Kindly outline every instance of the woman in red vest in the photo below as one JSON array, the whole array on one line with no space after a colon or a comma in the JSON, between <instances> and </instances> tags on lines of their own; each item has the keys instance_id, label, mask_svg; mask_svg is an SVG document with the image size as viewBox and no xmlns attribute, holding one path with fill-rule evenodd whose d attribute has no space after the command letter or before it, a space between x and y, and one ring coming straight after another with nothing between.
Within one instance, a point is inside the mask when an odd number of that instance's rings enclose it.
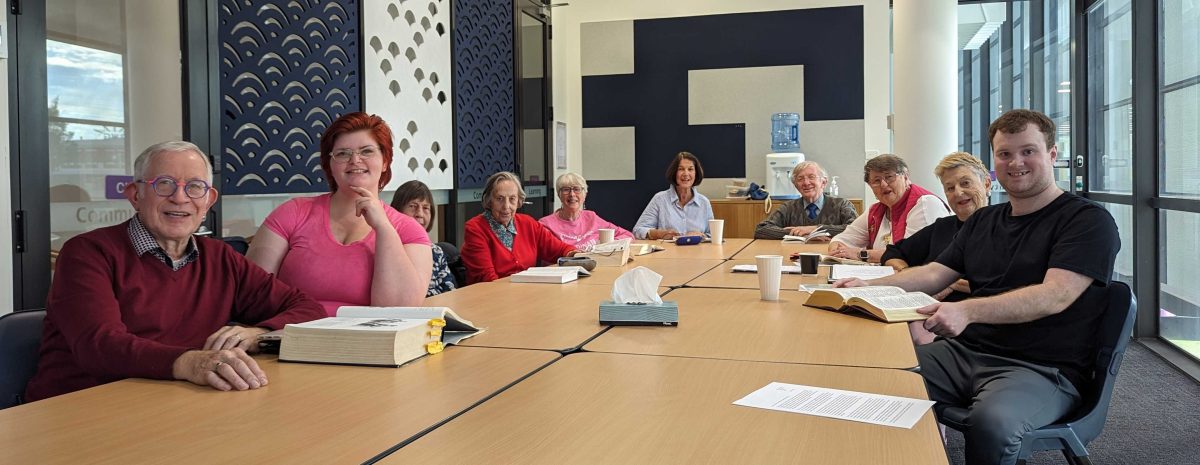
<instances>
[{"instance_id":1,"label":"woman in red vest","mask_svg":"<svg viewBox=\"0 0 1200 465\"><path fill-rule=\"evenodd\" d=\"M864 167L864 180L869 186L878 201L847 227L845 231L832 238L829 248L829 254L836 257L856 259L878 263L888 244L894 244L950 213L944 202L933 193L911 182L907 165L902 158L890 153L871 158Z\"/></svg>"},{"instance_id":2,"label":"woman in red vest","mask_svg":"<svg viewBox=\"0 0 1200 465\"><path fill-rule=\"evenodd\" d=\"M564 243L532 217L516 212L524 203L525 195L518 177L511 172L500 172L490 176L485 185L482 197L484 212L467 221L464 226L465 237L461 252L461 258L467 269L468 284L491 281L511 275L542 263L552 263L561 257L571 256L577 251L571 246Z\"/></svg>"}]
</instances>

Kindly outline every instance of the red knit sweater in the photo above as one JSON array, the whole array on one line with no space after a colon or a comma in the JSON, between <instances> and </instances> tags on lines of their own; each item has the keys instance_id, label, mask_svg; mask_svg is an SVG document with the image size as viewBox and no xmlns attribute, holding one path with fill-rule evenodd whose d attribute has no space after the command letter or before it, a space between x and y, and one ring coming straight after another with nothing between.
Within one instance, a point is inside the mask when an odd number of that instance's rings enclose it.
<instances>
[{"instance_id":1,"label":"red knit sweater","mask_svg":"<svg viewBox=\"0 0 1200 465\"><path fill-rule=\"evenodd\" d=\"M560 258L568 255L576 249L561 241L532 217L522 214L513 215L517 231L511 251L504 247L497 236L492 231L486 218L481 214L467 221L464 227L465 238L461 253L461 258L467 270L469 284L491 281L511 275L537 265L541 262L553 262Z\"/></svg>"},{"instance_id":2,"label":"red knit sweater","mask_svg":"<svg viewBox=\"0 0 1200 465\"><path fill-rule=\"evenodd\" d=\"M198 259L175 272L151 253L137 257L124 223L78 235L65 244L57 261L54 280L48 298L37 372L26 387L26 400L34 401L130 377L173 379L173 362L185 351L202 348L207 337L230 321L278 330L286 324L325 318L325 312L319 304L278 280L218 240L197 237Z\"/></svg>"}]
</instances>

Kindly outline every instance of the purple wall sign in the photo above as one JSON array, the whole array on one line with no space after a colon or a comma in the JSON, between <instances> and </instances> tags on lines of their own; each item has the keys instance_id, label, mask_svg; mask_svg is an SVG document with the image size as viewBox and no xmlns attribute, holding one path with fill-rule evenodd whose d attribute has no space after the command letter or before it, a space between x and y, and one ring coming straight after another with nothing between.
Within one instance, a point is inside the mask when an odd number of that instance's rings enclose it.
<instances>
[{"instance_id":1,"label":"purple wall sign","mask_svg":"<svg viewBox=\"0 0 1200 465\"><path fill-rule=\"evenodd\" d=\"M133 177L124 175L107 175L105 178L105 198L112 200L120 200L125 198L123 193L125 186L133 181Z\"/></svg>"}]
</instances>

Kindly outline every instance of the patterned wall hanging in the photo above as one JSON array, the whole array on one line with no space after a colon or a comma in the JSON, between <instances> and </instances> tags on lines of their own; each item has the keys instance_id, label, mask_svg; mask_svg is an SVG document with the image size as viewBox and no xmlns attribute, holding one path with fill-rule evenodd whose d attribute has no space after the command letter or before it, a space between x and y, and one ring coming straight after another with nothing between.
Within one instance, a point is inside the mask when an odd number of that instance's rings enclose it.
<instances>
[{"instance_id":1,"label":"patterned wall hanging","mask_svg":"<svg viewBox=\"0 0 1200 465\"><path fill-rule=\"evenodd\" d=\"M394 134L393 178L385 189L394 189L404 182L415 179L423 181L432 189L453 189L453 108L450 73L451 67L451 45L449 4L443 0L363 0L364 107L366 112L379 115L389 124Z\"/></svg>"},{"instance_id":2,"label":"patterned wall hanging","mask_svg":"<svg viewBox=\"0 0 1200 465\"><path fill-rule=\"evenodd\" d=\"M327 191L328 187L319 163L319 138L329 124L340 116L360 109L359 48L358 38L359 8L357 0L327 1L309 0L219 0L221 122L222 138L221 160L222 192L226 194L298 193Z\"/></svg>"},{"instance_id":3,"label":"patterned wall hanging","mask_svg":"<svg viewBox=\"0 0 1200 465\"><path fill-rule=\"evenodd\" d=\"M454 0L454 68L456 125L455 132L459 188L481 188L488 176L498 171L515 169L513 54L513 6L510 0Z\"/></svg>"}]
</instances>

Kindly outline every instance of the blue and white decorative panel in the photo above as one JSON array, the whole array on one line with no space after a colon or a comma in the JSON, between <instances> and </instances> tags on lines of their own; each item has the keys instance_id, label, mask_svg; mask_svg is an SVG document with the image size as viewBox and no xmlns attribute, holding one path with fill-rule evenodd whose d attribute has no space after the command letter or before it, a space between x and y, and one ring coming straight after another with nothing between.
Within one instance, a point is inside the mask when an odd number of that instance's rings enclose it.
<instances>
[{"instance_id":1,"label":"blue and white decorative panel","mask_svg":"<svg viewBox=\"0 0 1200 465\"><path fill-rule=\"evenodd\" d=\"M496 172L515 170L514 101L513 7L510 0L454 0L454 76L456 119L455 138L457 150L459 188L481 188L489 175Z\"/></svg>"},{"instance_id":2,"label":"blue and white decorative panel","mask_svg":"<svg viewBox=\"0 0 1200 465\"><path fill-rule=\"evenodd\" d=\"M584 175L589 178L588 206L615 224L632 226L646 201L656 192L667 187L663 171L678 151L689 151L700 157L707 179L746 177L761 182L765 172L764 155L770 151L769 123L772 112L796 112L802 115L800 146L807 156L835 172L859 172L865 143L863 7L839 7L588 23L580 24L580 51L582 82L582 150Z\"/></svg>"},{"instance_id":3,"label":"blue and white decorative panel","mask_svg":"<svg viewBox=\"0 0 1200 465\"><path fill-rule=\"evenodd\" d=\"M360 95L358 25L358 0L327 1L313 0L219 0L221 123L221 186L224 194L297 193L327 191L328 187L319 163L321 135L331 122L343 114L360 110Z\"/></svg>"},{"instance_id":4,"label":"blue and white decorative panel","mask_svg":"<svg viewBox=\"0 0 1200 465\"><path fill-rule=\"evenodd\" d=\"M415 179L423 181L432 189L452 189L454 180L452 158L454 144L451 81L451 44L449 3L444 0L363 0L364 107L366 112L379 115L389 124L394 134L393 178L385 189L395 189L402 183Z\"/></svg>"}]
</instances>

